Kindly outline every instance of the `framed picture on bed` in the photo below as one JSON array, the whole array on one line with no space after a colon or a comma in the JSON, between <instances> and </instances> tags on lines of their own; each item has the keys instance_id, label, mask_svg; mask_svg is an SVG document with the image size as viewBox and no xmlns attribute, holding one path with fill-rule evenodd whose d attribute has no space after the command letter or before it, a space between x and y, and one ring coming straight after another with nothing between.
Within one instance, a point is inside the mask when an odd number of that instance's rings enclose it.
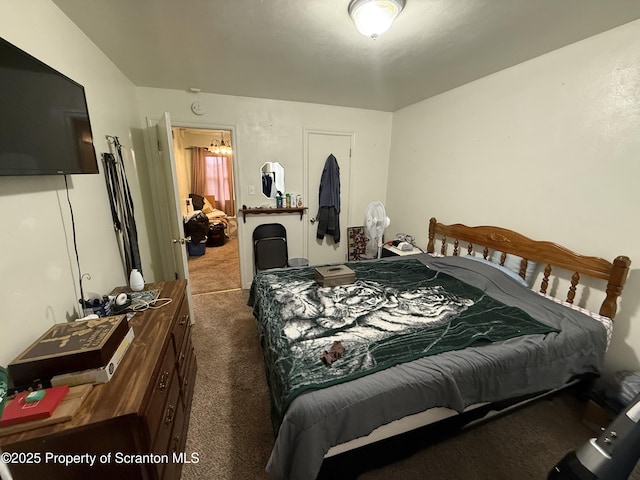
<instances>
[{"instance_id":1,"label":"framed picture on bed","mask_svg":"<svg viewBox=\"0 0 640 480\"><path fill-rule=\"evenodd\" d=\"M348 261L357 261L363 259L365 254L366 249L367 239L365 235L363 226L347 227L348 247Z\"/></svg>"}]
</instances>

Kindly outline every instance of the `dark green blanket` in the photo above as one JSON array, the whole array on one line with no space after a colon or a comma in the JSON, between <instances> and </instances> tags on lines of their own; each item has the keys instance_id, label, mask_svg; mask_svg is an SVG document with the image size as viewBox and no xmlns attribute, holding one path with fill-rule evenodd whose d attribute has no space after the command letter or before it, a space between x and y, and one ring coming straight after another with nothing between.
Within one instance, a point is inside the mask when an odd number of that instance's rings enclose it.
<instances>
[{"instance_id":1,"label":"dark green blanket","mask_svg":"<svg viewBox=\"0 0 640 480\"><path fill-rule=\"evenodd\" d=\"M272 418L277 429L289 404L302 393L343 382L425 356L464 348L484 342L496 342L527 334L545 334L556 330L537 321L518 308L507 306L486 295L480 290L443 273L430 269L416 259L347 263L356 273L355 284L326 288L321 288L314 282L314 268L272 270L257 275L252 284L249 301L257 320L272 403ZM328 367L321 359L323 352L330 349L334 341L340 341L345 348L344 356Z\"/></svg>"}]
</instances>

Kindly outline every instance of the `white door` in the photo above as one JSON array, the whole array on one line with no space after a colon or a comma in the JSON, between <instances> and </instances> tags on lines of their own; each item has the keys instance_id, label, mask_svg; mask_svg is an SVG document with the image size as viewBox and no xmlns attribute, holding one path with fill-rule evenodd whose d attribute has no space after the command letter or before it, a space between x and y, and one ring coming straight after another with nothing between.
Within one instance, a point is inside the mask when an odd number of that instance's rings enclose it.
<instances>
[{"instance_id":1,"label":"white door","mask_svg":"<svg viewBox=\"0 0 640 480\"><path fill-rule=\"evenodd\" d=\"M184 224L180 206L180 201L177 186L175 161L170 116L166 111L155 127L151 126L150 130L154 130L157 137L157 143L153 142L154 135L150 135L152 145L157 145L158 154L154 159L157 163L156 168L152 169L156 172L157 187L160 207L156 211L157 217L161 218L161 226L160 241L166 279L172 276L177 279L189 279L188 263L184 232ZM188 286L186 296L189 307L189 314L192 322L194 321L191 290Z\"/></svg>"},{"instance_id":2,"label":"white door","mask_svg":"<svg viewBox=\"0 0 640 480\"><path fill-rule=\"evenodd\" d=\"M318 265L344 262L347 258L347 230L349 216L351 155L353 140L353 133L338 132L306 131L305 137L306 143L306 165L308 184L306 196L307 200L309 222L307 226L308 249L307 254L310 265ZM322 241L317 238L318 223L316 219L319 206L319 189L322 174L326 160L332 154L336 157L340 172L340 188L341 210L339 219L341 236L338 244L334 243L332 235L326 235Z\"/></svg>"}]
</instances>

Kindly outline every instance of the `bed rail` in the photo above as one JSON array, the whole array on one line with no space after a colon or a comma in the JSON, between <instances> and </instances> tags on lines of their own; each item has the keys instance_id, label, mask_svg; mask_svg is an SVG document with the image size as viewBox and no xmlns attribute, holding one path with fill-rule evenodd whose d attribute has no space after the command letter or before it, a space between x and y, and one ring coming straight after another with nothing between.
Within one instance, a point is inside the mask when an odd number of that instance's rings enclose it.
<instances>
[{"instance_id":1,"label":"bed rail","mask_svg":"<svg viewBox=\"0 0 640 480\"><path fill-rule=\"evenodd\" d=\"M503 252L500 263L504 263L506 254L521 256L520 275L523 279L529 261L534 261L544 266L540 289L540 293L547 294L550 276L553 268L561 268L572 273L566 301L573 304L580 275L583 275L607 281L606 295L598 313L613 319L617 310L617 299L621 294L628 275L631 262L627 256L618 256L611 262L601 258L578 254L564 247L548 241L537 241L505 228L492 226L479 226L471 227L461 224L446 225L438 222L435 217L429 220L429 231L427 252L434 253L436 248L436 235L441 237L440 254L446 255L449 240L453 241L454 255L460 255L460 242L467 242L467 253L472 254L479 246L485 259L489 258L492 251Z\"/></svg>"}]
</instances>

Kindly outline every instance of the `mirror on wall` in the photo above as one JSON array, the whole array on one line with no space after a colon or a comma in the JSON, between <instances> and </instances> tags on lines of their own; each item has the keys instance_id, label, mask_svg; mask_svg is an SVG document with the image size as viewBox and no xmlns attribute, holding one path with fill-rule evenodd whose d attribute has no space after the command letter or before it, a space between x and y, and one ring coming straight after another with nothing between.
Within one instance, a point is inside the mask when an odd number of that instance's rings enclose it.
<instances>
[{"instance_id":1,"label":"mirror on wall","mask_svg":"<svg viewBox=\"0 0 640 480\"><path fill-rule=\"evenodd\" d=\"M276 162L265 162L261 168L261 177L262 193L268 198L274 198L279 194L284 196L285 190L284 169L280 163Z\"/></svg>"}]
</instances>

